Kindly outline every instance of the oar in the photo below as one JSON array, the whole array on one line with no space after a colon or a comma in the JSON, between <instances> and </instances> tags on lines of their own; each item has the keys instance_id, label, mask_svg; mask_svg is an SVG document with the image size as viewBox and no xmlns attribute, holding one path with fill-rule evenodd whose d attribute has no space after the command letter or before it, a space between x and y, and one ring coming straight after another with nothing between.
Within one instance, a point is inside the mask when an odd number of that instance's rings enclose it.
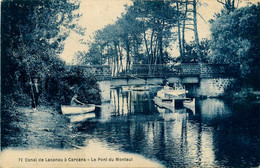
<instances>
[{"instance_id":1,"label":"oar","mask_svg":"<svg viewBox=\"0 0 260 168\"><path fill-rule=\"evenodd\" d=\"M101 108L106 106L99 105L95 105L96 107L100 107Z\"/></svg>"},{"instance_id":2,"label":"oar","mask_svg":"<svg viewBox=\"0 0 260 168\"><path fill-rule=\"evenodd\" d=\"M93 104L97 107L101 107L99 108L104 107L105 107L105 106ZM87 105L89 104L85 104L85 106ZM84 106L84 105L83 104L83 106Z\"/></svg>"}]
</instances>

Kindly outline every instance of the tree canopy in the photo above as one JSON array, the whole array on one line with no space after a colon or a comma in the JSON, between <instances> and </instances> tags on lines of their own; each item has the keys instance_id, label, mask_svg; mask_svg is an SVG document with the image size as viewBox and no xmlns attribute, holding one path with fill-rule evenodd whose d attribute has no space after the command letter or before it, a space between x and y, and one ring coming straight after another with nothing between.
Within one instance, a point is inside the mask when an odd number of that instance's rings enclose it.
<instances>
[{"instance_id":1,"label":"tree canopy","mask_svg":"<svg viewBox=\"0 0 260 168\"><path fill-rule=\"evenodd\" d=\"M47 73L54 70L58 70L64 66L64 62L59 59L58 55L63 49L64 41L68 36L70 31L75 31L83 33L82 29L78 27L76 21L80 15L75 12L79 7L79 3L76 1L72 2L64 0L60 1L54 1L48 0L40 1L30 0L26 1L14 0L15 1L7 0L2 1L2 66L2 71L5 76L3 78L5 80L2 84L15 88L10 86L16 78L28 80L28 76L38 75L43 78Z\"/></svg>"},{"instance_id":2,"label":"tree canopy","mask_svg":"<svg viewBox=\"0 0 260 168\"><path fill-rule=\"evenodd\" d=\"M108 25L101 30L97 31L94 38L95 40L90 44L90 48L86 54L85 64L87 60L92 62L102 64L106 63L112 65L113 69L113 74L119 73L124 71L126 72L130 70L132 64L164 64L168 62L169 56L168 50L170 41L174 38L175 33L172 33L171 28L176 25L176 10L173 2L167 1L133 1L133 6L126 6L126 13L113 24L112 25ZM86 58L91 56L93 59Z\"/></svg>"},{"instance_id":3,"label":"tree canopy","mask_svg":"<svg viewBox=\"0 0 260 168\"><path fill-rule=\"evenodd\" d=\"M60 59L59 55L63 50L64 46L64 42L72 30L80 35L84 35L85 29L81 28L78 23L81 15L78 12L80 4L78 0L44 0L40 1L36 0L3 0L1 7L2 13L1 17L2 53L1 65L2 73L2 93L5 95L10 95L17 100L21 100L21 97L25 97L24 93L28 87L28 83L35 76L40 79L40 84L44 87L49 79L55 80L57 85L56 89L57 97L61 100L61 90L69 87L69 81L65 79L65 78L71 71L66 67L65 62ZM47 90L48 88L43 87L45 95L43 96L48 96ZM81 78L83 77L80 73L72 73Z\"/></svg>"},{"instance_id":4,"label":"tree canopy","mask_svg":"<svg viewBox=\"0 0 260 168\"><path fill-rule=\"evenodd\" d=\"M254 79L259 79L259 67L260 62L259 57L260 46L259 48L260 27L259 23L260 13L260 7L259 2L257 5L253 5L244 7L237 9L232 12L224 11L213 20L211 24L212 39L211 44L212 57L211 62L218 63L224 63L233 65L237 64L241 65L241 71L243 76Z\"/></svg>"},{"instance_id":5,"label":"tree canopy","mask_svg":"<svg viewBox=\"0 0 260 168\"><path fill-rule=\"evenodd\" d=\"M97 31L94 37L94 41L89 44L90 47L87 53L78 53L78 56L83 59L82 63L93 64L107 64L111 65L113 71L112 74L115 75L122 72L127 72L131 69L133 64L146 64L149 68L149 72L151 70L152 65L166 65L174 58L172 57L179 55L179 53L173 53L172 44L177 41L179 41L179 45L181 58L186 56L188 60L189 55L184 53L186 50L185 33L188 29L194 31L194 35L195 39L194 43L196 48L196 57L201 57L197 26L197 18L196 20L197 12L197 0L165 1L156 1L134 0L132 6L126 6L126 12L113 24L105 26L103 29ZM196 59L196 61L200 61L200 59ZM179 31L175 32L177 28Z\"/></svg>"}]
</instances>

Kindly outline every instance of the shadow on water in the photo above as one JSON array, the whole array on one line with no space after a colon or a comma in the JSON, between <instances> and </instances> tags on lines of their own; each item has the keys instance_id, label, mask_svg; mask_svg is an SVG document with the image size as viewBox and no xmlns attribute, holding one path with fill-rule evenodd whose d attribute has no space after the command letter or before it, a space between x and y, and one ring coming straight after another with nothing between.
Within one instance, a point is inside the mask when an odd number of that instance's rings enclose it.
<instances>
[{"instance_id":1,"label":"shadow on water","mask_svg":"<svg viewBox=\"0 0 260 168\"><path fill-rule=\"evenodd\" d=\"M252 166L259 166L260 157L259 144L259 114L254 111L254 107L246 112L234 111L226 104L222 100L214 99L197 100L196 105L196 113L189 109L183 108L172 110L157 107L152 100L157 90L143 91L124 91L120 89L115 89L111 91L111 102L103 103L103 107L97 110L98 116L97 124L93 127L86 124L87 129L81 129L82 133L87 133L104 143L108 143L110 147L118 150L141 154L149 158L156 159L168 167L206 166L210 167L215 166L245 167Z\"/></svg>"},{"instance_id":2,"label":"shadow on water","mask_svg":"<svg viewBox=\"0 0 260 168\"><path fill-rule=\"evenodd\" d=\"M110 94L111 98L111 102L104 102L100 108L96 108L96 118L81 123L73 124L68 122L64 116L55 114L44 109L34 113L25 109L20 109L22 115L18 122L10 123L18 125L19 130L15 131L9 130L6 134L6 145L10 147L20 146L27 147L62 148L71 148L74 146L85 146L93 139L106 145L107 148L139 154L157 161L169 167L257 167L260 163L260 136L259 132L260 128L259 121L260 123L259 105L251 106L245 109L243 104L238 108L231 107L221 100L215 99L196 100L196 111L187 108L167 109L157 107L152 100L159 88L154 87L147 91L125 91L122 89L112 89Z\"/></svg>"}]
</instances>

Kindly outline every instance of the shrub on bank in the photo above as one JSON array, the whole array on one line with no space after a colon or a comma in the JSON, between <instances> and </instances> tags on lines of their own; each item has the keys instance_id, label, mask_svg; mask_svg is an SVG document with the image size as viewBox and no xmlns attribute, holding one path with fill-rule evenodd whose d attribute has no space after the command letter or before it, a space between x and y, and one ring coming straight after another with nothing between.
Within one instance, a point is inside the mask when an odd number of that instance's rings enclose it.
<instances>
[{"instance_id":1,"label":"shrub on bank","mask_svg":"<svg viewBox=\"0 0 260 168\"><path fill-rule=\"evenodd\" d=\"M39 77L39 86L41 93L39 99L39 105L49 105L57 107L60 107L61 104L69 105L71 99L76 92L80 96L78 97L83 103L100 104L101 102L101 97L100 90L95 77L88 75L84 74L82 69L76 68L72 68L65 66L59 71L53 71L46 74L40 72L36 75ZM5 92L2 96L2 108L9 108L19 106L26 106L31 107L31 90L30 81L31 81L29 76L21 76L18 80L10 92ZM23 79L23 81L19 80L19 79ZM7 89L6 87L1 89Z\"/></svg>"},{"instance_id":2,"label":"shrub on bank","mask_svg":"<svg viewBox=\"0 0 260 168\"><path fill-rule=\"evenodd\" d=\"M101 99L100 90L96 80L93 76L86 76L81 69L70 69L65 71L64 71L62 75L55 75L48 77L48 78L45 84L46 96L46 100L52 104L57 105L66 104L70 104L70 100L76 92L78 95L78 99L84 103L99 104L101 103Z\"/></svg>"},{"instance_id":3,"label":"shrub on bank","mask_svg":"<svg viewBox=\"0 0 260 168\"><path fill-rule=\"evenodd\" d=\"M223 97L223 99L231 104L231 105L236 106L240 104L248 104L249 107L252 103L259 103L259 95L255 93L257 93L256 88L250 87L250 85L242 79L237 79L226 88Z\"/></svg>"}]
</instances>

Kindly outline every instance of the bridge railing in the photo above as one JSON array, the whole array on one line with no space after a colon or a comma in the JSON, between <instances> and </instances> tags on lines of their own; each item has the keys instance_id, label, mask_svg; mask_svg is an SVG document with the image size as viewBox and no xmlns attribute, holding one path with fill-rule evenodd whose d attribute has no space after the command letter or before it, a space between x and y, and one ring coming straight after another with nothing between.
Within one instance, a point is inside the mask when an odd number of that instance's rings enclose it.
<instances>
[{"instance_id":1,"label":"bridge railing","mask_svg":"<svg viewBox=\"0 0 260 168\"><path fill-rule=\"evenodd\" d=\"M240 74L240 70L239 66L232 66L224 64L212 64L184 63L186 64L181 64L177 66L170 66L159 64L154 65L142 64L133 64L130 71L118 73L117 77L161 77L190 76L194 76L203 78L228 77L238 77ZM90 74L95 76L100 80L111 78L112 74L111 73L111 69L109 65L92 65L90 66L79 66L84 69L83 70L86 75Z\"/></svg>"},{"instance_id":2,"label":"bridge railing","mask_svg":"<svg viewBox=\"0 0 260 168\"><path fill-rule=\"evenodd\" d=\"M181 72L181 76L200 76L201 70L200 64L194 63L185 63L180 65Z\"/></svg>"},{"instance_id":3,"label":"bridge railing","mask_svg":"<svg viewBox=\"0 0 260 168\"><path fill-rule=\"evenodd\" d=\"M134 65L133 65L131 70L127 73L129 75L143 77L160 77L175 76L180 75L180 69L179 67L175 68L170 68L169 66L158 64L154 65L144 64L136 64Z\"/></svg>"},{"instance_id":4,"label":"bridge railing","mask_svg":"<svg viewBox=\"0 0 260 168\"><path fill-rule=\"evenodd\" d=\"M203 78L218 77L235 77L239 76L240 72L240 70L239 66L233 66L226 64L208 64L188 63L184 63L177 66L170 66L159 64L154 65L142 64L138 64L132 65L132 69L128 72L124 72L118 75L121 76L128 76L151 77L158 77L189 76L195 76Z\"/></svg>"},{"instance_id":5,"label":"bridge railing","mask_svg":"<svg viewBox=\"0 0 260 168\"><path fill-rule=\"evenodd\" d=\"M108 65L86 65L84 66L76 66L81 69L82 69L84 73L86 76L91 75L95 76L98 80L101 80L110 79L112 75L111 72L110 66Z\"/></svg>"},{"instance_id":6,"label":"bridge railing","mask_svg":"<svg viewBox=\"0 0 260 168\"><path fill-rule=\"evenodd\" d=\"M240 66L238 65L220 64L201 64L200 73L200 77L203 78L221 77L236 77L240 76Z\"/></svg>"}]
</instances>

